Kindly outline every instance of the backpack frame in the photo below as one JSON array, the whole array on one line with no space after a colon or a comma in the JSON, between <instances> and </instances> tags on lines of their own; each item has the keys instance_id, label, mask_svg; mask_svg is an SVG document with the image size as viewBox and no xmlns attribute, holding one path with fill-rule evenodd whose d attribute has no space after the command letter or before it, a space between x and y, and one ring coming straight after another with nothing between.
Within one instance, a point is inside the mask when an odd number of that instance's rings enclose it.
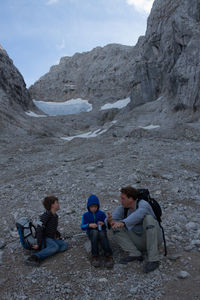
<instances>
[{"instance_id":1,"label":"backpack frame","mask_svg":"<svg viewBox=\"0 0 200 300\"><path fill-rule=\"evenodd\" d=\"M33 224L32 221L25 217L23 217L16 221L16 225L20 240L20 242L23 248L29 250L33 249L32 246L36 244L37 244L36 233L36 228Z\"/></svg>"}]
</instances>

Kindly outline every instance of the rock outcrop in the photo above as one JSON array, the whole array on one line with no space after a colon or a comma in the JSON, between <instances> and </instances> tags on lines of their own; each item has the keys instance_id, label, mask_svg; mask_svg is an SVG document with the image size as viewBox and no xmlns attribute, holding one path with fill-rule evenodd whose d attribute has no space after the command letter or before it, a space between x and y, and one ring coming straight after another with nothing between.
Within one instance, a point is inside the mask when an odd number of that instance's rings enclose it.
<instances>
[{"instance_id":1,"label":"rock outcrop","mask_svg":"<svg viewBox=\"0 0 200 300\"><path fill-rule=\"evenodd\" d=\"M30 89L31 97L41 100L62 101L78 97L103 101L107 99L114 100L122 98L131 94L132 104L132 108L138 105L155 100L163 95L170 107L176 110L187 108L197 109L200 104L199 84L200 82L200 42L200 5L198 0L188 1L190 0L179 0L175 1L171 0L155 0L151 13L148 19L146 35L140 38L136 46L132 47L113 44L102 48L98 47L89 52L80 54L78 53L71 57L63 57L58 65L52 67L49 72L38 80Z\"/></svg>"},{"instance_id":2,"label":"rock outcrop","mask_svg":"<svg viewBox=\"0 0 200 300\"><path fill-rule=\"evenodd\" d=\"M133 105L147 102L155 100L164 94L171 106L177 110L187 108L197 109L200 105L200 95L199 91L200 77L200 22L200 5L199 1L179 0L175 1L171 0L164 1L160 0L155 0L147 25L147 31L142 46L141 59L135 64L133 77L134 77L132 92L132 97Z\"/></svg>"},{"instance_id":3,"label":"rock outcrop","mask_svg":"<svg viewBox=\"0 0 200 300\"><path fill-rule=\"evenodd\" d=\"M97 99L101 102L108 99L119 99L125 97L127 97L130 91L134 65L133 58L138 56L138 48L116 44L110 44L104 47L98 47L89 52L81 53L83 54L77 53L71 57L63 57L58 65L51 67L50 71L38 80L29 90L33 98L38 100L63 101L73 98Z\"/></svg>"},{"instance_id":4,"label":"rock outcrop","mask_svg":"<svg viewBox=\"0 0 200 300\"><path fill-rule=\"evenodd\" d=\"M30 95L26 87L23 77L14 65L12 60L9 57L5 50L0 46L0 127L6 126L12 123L16 123L14 124L20 123L18 119L20 112L34 106L31 99Z\"/></svg>"}]
</instances>

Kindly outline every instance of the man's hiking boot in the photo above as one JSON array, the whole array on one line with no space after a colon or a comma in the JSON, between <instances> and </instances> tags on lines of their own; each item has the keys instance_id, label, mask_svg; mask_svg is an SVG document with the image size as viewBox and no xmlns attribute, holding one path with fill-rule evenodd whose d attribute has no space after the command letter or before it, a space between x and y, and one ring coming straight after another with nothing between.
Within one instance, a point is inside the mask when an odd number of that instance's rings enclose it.
<instances>
[{"instance_id":1,"label":"man's hiking boot","mask_svg":"<svg viewBox=\"0 0 200 300\"><path fill-rule=\"evenodd\" d=\"M128 256L121 258L119 262L121 264L127 264L128 262L137 261L141 261L139 262L143 261L143 257L141 256Z\"/></svg>"},{"instance_id":2,"label":"man's hiking boot","mask_svg":"<svg viewBox=\"0 0 200 300\"><path fill-rule=\"evenodd\" d=\"M94 256L93 258L92 256L92 261L91 262L92 266L96 267L94 268L100 267L100 262L99 257Z\"/></svg>"},{"instance_id":3,"label":"man's hiking boot","mask_svg":"<svg viewBox=\"0 0 200 300\"><path fill-rule=\"evenodd\" d=\"M159 267L159 261L156 261L152 262L147 262L144 267L144 271L145 273L149 273L149 272L153 271Z\"/></svg>"},{"instance_id":4,"label":"man's hiking boot","mask_svg":"<svg viewBox=\"0 0 200 300\"><path fill-rule=\"evenodd\" d=\"M113 268L114 262L113 257L110 255L106 255L105 258L105 263L104 264L106 268Z\"/></svg>"},{"instance_id":5,"label":"man's hiking boot","mask_svg":"<svg viewBox=\"0 0 200 300\"><path fill-rule=\"evenodd\" d=\"M41 260L35 255L31 255L30 258L29 256L25 262L26 265L33 266L40 266L40 264Z\"/></svg>"}]
</instances>

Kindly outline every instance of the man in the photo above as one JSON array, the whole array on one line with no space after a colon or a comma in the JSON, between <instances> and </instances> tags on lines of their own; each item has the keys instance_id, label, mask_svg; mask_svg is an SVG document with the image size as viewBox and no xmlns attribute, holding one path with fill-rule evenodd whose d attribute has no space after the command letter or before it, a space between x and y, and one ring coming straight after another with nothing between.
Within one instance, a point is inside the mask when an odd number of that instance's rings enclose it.
<instances>
[{"instance_id":1,"label":"man","mask_svg":"<svg viewBox=\"0 0 200 300\"><path fill-rule=\"evenodd\" d=\"M144 267L144 272L147 273L152 271L159 267L159 253L158 248L162 241L160 228L153 211L149 203L144 200L140 200L137 204L137 190L130 186L121 188L121 195L120 197L121 205L117 207L114 211L112 215L108 211L108 216L107 220L109 225L112 227L114 236L116 241L122 249L126 252L128 252L128 256L121 258L119 262L125 264L132 261L143 261L142 252L147 252L147 262Z\"/></svg>"}]
</instances>

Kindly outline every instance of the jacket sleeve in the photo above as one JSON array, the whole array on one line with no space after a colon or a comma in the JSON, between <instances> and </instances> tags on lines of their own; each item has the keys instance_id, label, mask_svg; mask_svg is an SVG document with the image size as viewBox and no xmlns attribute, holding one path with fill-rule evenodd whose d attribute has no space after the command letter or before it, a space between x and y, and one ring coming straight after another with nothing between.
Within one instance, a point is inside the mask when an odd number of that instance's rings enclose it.
<instances>
[{"instance_id":1,"label":"jacket sleeve","mask_svg":"<svg viewBox=\"0 0 200 300\"><path fill-rule=\"evenodd\" d=\"M122 221L120 220L124 219L124 209L121 205L119 206L113 211L112 216L115 222L116 221Z\"/></svg>"},{"instance_id":2,"label":"jacket sleeve","mask_svg":"<svg viewBox=\"0 0 200 300\"><path fill-rule=\"evenodd\" d=\"M82 217L81 224L81 229L83 230L87 230L89 227L89 223L86 216L88 215L84 214Z\"/></svg>"},{"instance_id":3,"label":"jacket sleeve","mask_svg":"<svg viewBox=\"0 0 200 300\"><path fill-rule=\"evenodd\" d=\"M138 208L133 211L127 218L123 219L123 221L125 224L128 230L130 230L136 225L142 223L145 216L146 215L150 214L151 215L154 217L154 215L150 206L146 201L142 200L139 203Z\"/></svg>"}]
</instances>

